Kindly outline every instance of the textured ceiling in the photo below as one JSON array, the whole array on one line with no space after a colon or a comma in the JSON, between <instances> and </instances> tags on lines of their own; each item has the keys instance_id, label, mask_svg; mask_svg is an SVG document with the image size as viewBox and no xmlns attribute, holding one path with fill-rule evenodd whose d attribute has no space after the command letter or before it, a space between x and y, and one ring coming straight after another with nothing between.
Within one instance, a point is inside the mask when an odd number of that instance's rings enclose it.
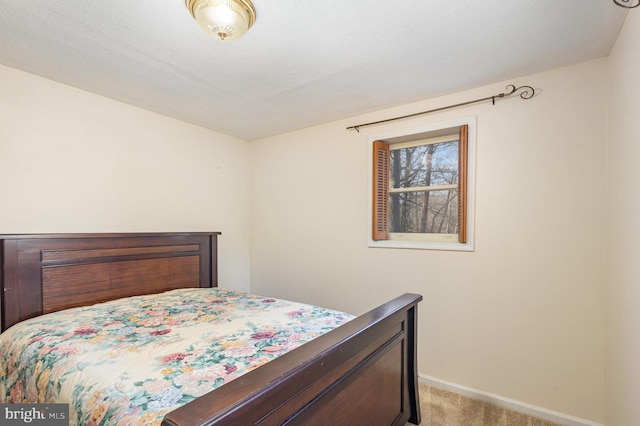
<instances>
[{"instance_id":1,"label":"textured ceiling","mask_svg":"<svg viewBox=\"0 0 640 426\"><path fill-rule=\"evenodd\" d=\"M0 63L246 140L251 140L525 75L607 56L616 39L627 12L609 0L492 0L470 1L434 0L254 0L258 21L240 41L223 43L208 37L199 28L181 0L0 0Z\"/></svg>"}]
</instances>

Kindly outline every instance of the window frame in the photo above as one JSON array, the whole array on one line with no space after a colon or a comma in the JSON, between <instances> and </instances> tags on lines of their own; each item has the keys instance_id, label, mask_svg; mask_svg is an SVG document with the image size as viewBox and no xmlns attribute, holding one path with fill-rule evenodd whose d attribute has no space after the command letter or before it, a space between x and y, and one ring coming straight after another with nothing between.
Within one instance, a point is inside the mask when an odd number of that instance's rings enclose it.
<instances>
[{"instance_id":1,"label":"window frame","mask_svg":"<svg viewBox=\"0 0 640 426\"><path fill-rule=\"evenodd\" d=\"M368 247L445 250L462 251L474 251L475 181L476 122L476 117L465 117L446 121L433 123L408 129L403 129L385 133L370 135L368 144L369 156L368 189L368 210L369 214L368 241ZM424 234L380 233L374 238L376 215L373 210L381 206L373 206L376 199L374 192L380 190L380 182L374 182L374 165L376 165L376 141L382 141L390 145L409 146L422 140L431 139L454 132L458 128L467 125L467 150L466 163L459 164L460 179L466 179L466 183L463 187L467 194L459 194L460 202L466 197L466 208L461 216L467 216L461 219L465 225L461 237L464 242L458 242L458 234L445 234L454 236L437 237L437 242L429 238L433 234ZM388 192L386 198L385 215L388 221Z\"/></svg>"}]
</instances>

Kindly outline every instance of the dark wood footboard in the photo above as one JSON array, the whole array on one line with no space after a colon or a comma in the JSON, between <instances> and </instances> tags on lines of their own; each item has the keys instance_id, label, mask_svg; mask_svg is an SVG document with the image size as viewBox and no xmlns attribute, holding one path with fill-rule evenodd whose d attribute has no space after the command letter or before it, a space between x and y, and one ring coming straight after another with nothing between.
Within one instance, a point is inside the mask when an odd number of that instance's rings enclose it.
<instances>
[{"instance_id":1,"label":"dark wood footboard","mask_svg":"<svg viewBox=\"0 0 640 426\"><path fill-rule=\"evenodd\" d=\"M408 422L420 424L416 358L416 336L417 304L423 297L413 294L405 294L296 349L168 414L162 424L166 426L209 425L297 425L402 425Z\"/></svg>"}]
</instances>

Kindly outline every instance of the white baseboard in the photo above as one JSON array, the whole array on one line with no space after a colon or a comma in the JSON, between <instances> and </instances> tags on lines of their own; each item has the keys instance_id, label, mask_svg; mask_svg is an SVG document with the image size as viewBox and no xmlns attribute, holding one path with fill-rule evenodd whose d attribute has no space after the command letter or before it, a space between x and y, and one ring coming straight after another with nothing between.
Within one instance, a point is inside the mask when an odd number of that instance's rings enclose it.
<instances>
[{"instance_id":1,"label":"white baseboard","mask_svg":"<svg viewBox=\"0 0 640 426\"><path fill-rule=\"evenodd\" d=\"M603 426L603 424L594 422L546 409L498 395L474 389L461 385L445 381L432 377L420 374L419 377L419 382L435 388L452 392L460 395L492 404L504 408L566 426Z\"/></svg>"}]
</instances>

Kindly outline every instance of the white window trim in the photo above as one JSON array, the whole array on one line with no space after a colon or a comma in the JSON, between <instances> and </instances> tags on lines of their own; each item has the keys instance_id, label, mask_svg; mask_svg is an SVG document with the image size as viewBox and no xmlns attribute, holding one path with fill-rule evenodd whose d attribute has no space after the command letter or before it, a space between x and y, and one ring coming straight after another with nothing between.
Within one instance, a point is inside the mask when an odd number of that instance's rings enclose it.
<instances>
[{"instance_id":1,"label":"white window trim","mask_svg":"<svg viewBox=\"0 0 640 426\"><path fill-rule=\"evenodd\" d=\"M395 248L458 251L474 251L475 247L475 178L476 148L476 117L472 116L441 122L433 123L409 129L404 129L370 136L367 148L369 161L368 168L367 192L368 196L368 247L377 248ZM394 239L390 234L390 239L373 241L370 231L373 225L373 195L372 191L373 179L373 159L371 153L373 149L373 143L377 140L389 141L398 138L432 132L444 129L462 126L468 125L467 205L467 242L463 243L456 241L428 241L428 238L407 240L403 239L401 233ZM415 144L419 141L412 141L407 144ZM396 144L391 142L395 149ZM404 141L401 145L407 145Z\"/></svg>"}]
</instances>

